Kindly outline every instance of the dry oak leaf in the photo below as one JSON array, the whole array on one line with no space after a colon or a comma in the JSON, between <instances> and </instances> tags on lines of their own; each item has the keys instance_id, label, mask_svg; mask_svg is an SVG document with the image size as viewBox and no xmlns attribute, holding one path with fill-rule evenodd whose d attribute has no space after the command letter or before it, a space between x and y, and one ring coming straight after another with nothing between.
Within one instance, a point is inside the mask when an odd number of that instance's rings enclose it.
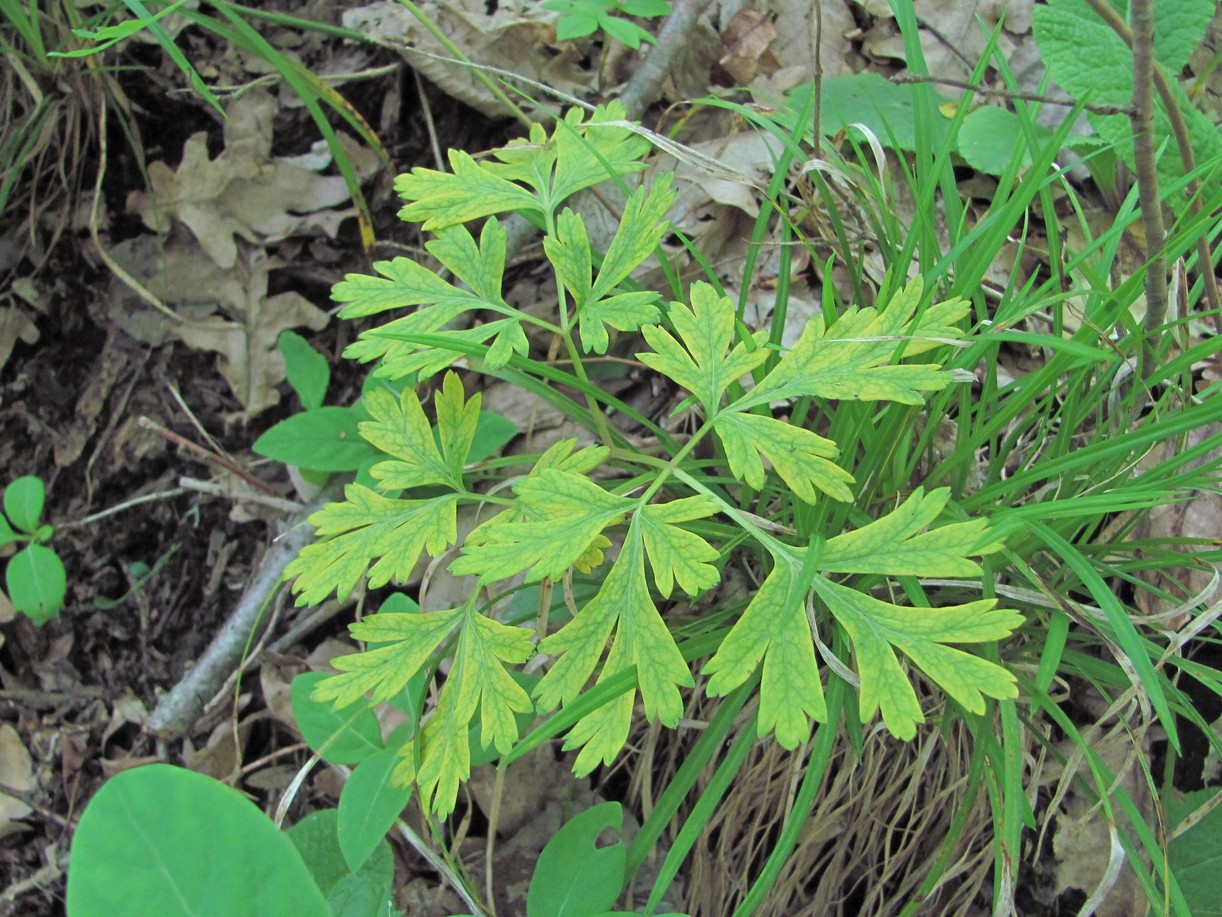
<instances>
[{"instance_id":1,"label":"dry oak leaf","mask_svg":"<svg viewBox=\"0 0 1222 917\"><path fill-rule=\"evenodd\" d=\"M270 94L255 90L230 104L225 129L225 150L214 159L209 159L206 133L194 133L184 145L182 161L177 172L161 161L151 163L148 170L152 192L132 192L127 201L128 210L139 214L147 227L161 234L169 231L172 217L187 225L211 258L223 268L232 268L237 262L236 235L256 244L275 241L291 236L321 230L332 236L351 211L330 209L350 198L347 187L341 176L323 176L288 161L271 159L272 125L278 104Z\"/></svg>"},{"instance_id":2,"label":"dry oak leaf","mask_svg":"<svg viewBox=\"0 0 1222 917\"><path fill-rule=\"evenodd\" d=\"M242 417L249 418L278 403L279 393L276 387L285 377L284 362L277 345L278 336L285 329L303 327L318 331L328 323L327 313L293 291L266 297L269 272L283 264L259 251L249 255L243 301L226 307L229 318L219 315L191 324L176 325L173 332L189 346L219 353L218 369L243 405Z\"/></svg>"}]
</instances>

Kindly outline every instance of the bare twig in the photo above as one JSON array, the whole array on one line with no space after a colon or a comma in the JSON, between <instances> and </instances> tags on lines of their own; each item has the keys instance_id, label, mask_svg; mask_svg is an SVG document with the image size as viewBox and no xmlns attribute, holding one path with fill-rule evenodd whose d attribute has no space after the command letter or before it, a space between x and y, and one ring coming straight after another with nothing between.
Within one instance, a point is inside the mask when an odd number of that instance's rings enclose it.
<instances>
[{"instance_id":1,"label":"bare twig","mask_svg":"<svg viewBox=\"0 0 1222 917\"><path fill-rule=\"evenodd\" d=\"M689 42L689 37L708 0L676 0L673 10L659 31L656 43L648 52L629 80L620 98L630 120L639 120L646 110L659 97L662 83L669 72L674 58L678 50Z\"/></svg>"},{"instance_id":2,"label":"bare twig","mask_svg":"<svg viewBox=\"0 0 1222 917\"><path fill-rule=\"evenodd\" d=\"M313 537L313 530L305 523L309 516L339 494L338 484L327 487L307 506L289 520L287 531L277 539L265 554L238 605L198 662L169 693L162 698L148 720L147 729L163 737L174 738L186 735L203 712L206 704L215 696L239 664L250 635L270 597L281 583L284 569Z\"/></svg>"},{"instance_id":3,"label":"bare twig","mask_svg":"<svg viewBox=\"0 0 1222 917\"><path fill-rule=\"evenodd\" d=\"M1185 175L1190 176L1196 169L1195 156L1186 124L1180 111L1169 80L1159 65L1151 57L1150 72L1154 87L1158 92L1173 133ZM1195 246L1198 257L1198 268L1202 275L1204 293L1209 312L1215 315L1222 314L1222 302L1217 283L1213 276L1213 262L1207 238L1202 234L1196 241ZM1132 50L1133 46L1133 34L1124 20L1105 0L1085 0L1091 8ZM1185 186L1190 212L1195 216L1200 216L1199 182L1189 177ZM1147 312L1147 330L1149 325Z\"/></svg>"},{"instance_id":4,"label":"bare twig","mask_svg":"<svg viewBox=\"0 0 1222 917\"><path fill-rule=\"evenodd\" d=\"M1168 300L1166 259L1164 249L1166 235L1159 192L1153 133L1154 100L1153 95L1153 13L1150 0L1133 0L1130 7L1132 32L1133 74L1132 116L1134 155L1142 222L1144 227L1148 262L1145 278L1146 309L1141 347L1140 376L1145 379L1154 370L1157 352L1156 343L1166 316Z\"/></svg>"},{"instance_id":5,"label":"bare twig","mask_svg":"<svg viewBox=\"0 0 1222 917\"><path fill-rule=\"evenodd\" d=\"M141 427L151 430L168 441L205 460L239 477L258 490L270 496L279 496L273 487L231 461L204 448L145 416L141 416L138 422Z\"/></svg>"},{"instance_id":6,"label":"bare twig","mask_svg":"<svg viewBox=\"0 0 1222 917\"><path fill-rule=\"evenodd\" d=\"M954 87L985 96L1069 107L1073 107L1076 103L1073 99L1052 97L1035 93L989 88L971 82L942 77L908 73L901 73L890 77L891 82L898 84L930 83ZM1113 105L1088 103L1082 107L1087 111L1098 115L1132 114L1132 105Z\"/></svg>"}]
</instances>

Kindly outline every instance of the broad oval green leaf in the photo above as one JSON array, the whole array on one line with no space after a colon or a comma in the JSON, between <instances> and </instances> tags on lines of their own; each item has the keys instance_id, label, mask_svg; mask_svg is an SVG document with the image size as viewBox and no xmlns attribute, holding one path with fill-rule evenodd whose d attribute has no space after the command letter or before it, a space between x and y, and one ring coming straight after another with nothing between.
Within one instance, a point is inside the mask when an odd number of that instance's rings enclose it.
<instances>
[{"instance_id":1,"label":"broad oval green leaf","mask_svg":"<svg viewBox=\"0 0 1222 917\"><path fill-rule=\"evenodd\" d=\"M14 607L39 625L58 617L66 595L66 572L62 561L52 549L40 544L29 544L15 555L9 562L6 572L6 585L9 597Z\"/></svg>"},{"instance_id":2,"label":"broad oval green leaf","mask_svg":"<svg viewBox=\"0 0 1222 917\"><path fill-rule=\"evenodd\" d=\"M236 791L204 775L161 763L123 772L107 782L89 803L74 834L67 888L67 909L71 917L175 917L179 915L223 914L229 917L331 917L327 904L294 846L258 808Z\"/></svg>"},{"instance_id":3,"label":"broad oval green leaf","mask_svg":"<svg viewBox=\"0 0 1222 917\"><path fill-rule=\"evenodd\" d=\"M329 703L313 699L313 693L318 684L331 676L321 672L305 672L294 678L290 689L293 712L300 732L312 749L322 752L322 759L333 764L356 764L383 749L380 725L372 710L361 701L337 710Z\"/></svg>"},{"instance_id":4,"label":"broad oval green leaf","mask_svg":"<svg viewBox=\"0 0 1222 917\"><path fill-rule=\"evenodd\" d=\"M4 510L12 524L19 530L28 533L35 532L42 514L45 502L45 486L40 478L28 475L17 478L5 489L3 498Z\"/></svg>"},{"instance_id":5,"label":"broad oval green leaf","mask_svg":"<svg viewBox=\"0 0 1222 917\"><path fill-rule=\"evenodd\" d=\"M286 464L317 471L332 472L356 471L380 453L360 436L357 423L366 419L364 412L345 407L327 406L295 414L264 432L251 447L258 454Z\"/></svg>"},{"instance_id":6,"label":"broad oval green leaf","mask_svg":"<svg viewBox=\"0 0 1222 917\"><path fill-rule=\"evenodd\" d=\"M323 809L309 814L288 830L287 835L297 849L318 886L324 895L333 917L382 917L390 912L394 865L389 845L383 841L359 870L349 870L341 851L337 835L338 813L336 809Z\"/></svg>"},{"instance_id":7,"label":"broad oval green leaf","mask_svg":"<svg viewBox=\"0 0 1222 917\"><path fill-rule=\"evenodd\" d=\"M626 849L622 842L602 847L596 846L599 835L609 827L618 832L622 827L622 808L616 801L593 806L568 821L551 839L540 854L527 893L527 917L587 917L610 909L618 898L625 882Z\"/></svg>"},{"instance_id":8,"label":"broad oval green leaf","mask_svg":"<svg viewBox=\"0 0 1222 917\"><path fill-rule=\"evenodd\" d=\"M405 808L411 796L411 788L392 785L391 776L400 759L396 748L387 748L368 757L355 768L343 788L339 801L337 826L338 842L349 869L355 872L361 869Z\"/></svg>"}]
</instances>

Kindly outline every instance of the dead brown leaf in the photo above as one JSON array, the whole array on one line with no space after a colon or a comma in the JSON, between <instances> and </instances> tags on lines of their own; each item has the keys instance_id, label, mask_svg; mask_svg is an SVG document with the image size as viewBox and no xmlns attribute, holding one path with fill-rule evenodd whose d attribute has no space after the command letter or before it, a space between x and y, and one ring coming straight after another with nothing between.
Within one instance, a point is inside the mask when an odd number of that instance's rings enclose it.
<instances>
[{"instance_id":1,"label":"dead brown leaf","mask_svg":"<svg viewBox=\"0 0 1222 917\"><path fill-rule=\"evenodd\" d=\"M252 91L231 103L225 128L225 150L215 159L209 159L206 133L193 134L184 145L182 162L176 172L161 161L151 163L148 170L153 192L133 192L128 199L128 209L140 215L146 225L158 233L169 232L172 217L187 225L211 258L221 267L232 268L239 259L235 235L253 243L275 241L294 235L322 230L333 237L340 222L354 211L330 209L348 199L348 189L342 177L320 175L291 161L271 159L272 125L278 107L275 98L266 92Z\"/></svg>"},{"instance_id":2,"label":"dead brown leaf","mask_svg":"<svg viewBox=\"0 0 1222 917\"><path fill-rule=\"evenodd\" d=\"M268 274L282 264L259 251L249 255L247 279L242 302L230 310L230 318L217 316L200 323L176 326L175 334L190 346L219 353L218 369L244 407L242 414L246 419L278 403L279 395L276 387L285 377L284 362L277 346L278 335L285 329L303 327L319 331L328 321L327 314L296 292L287 292L267 297Z\"/></svg>"}]
</instances>

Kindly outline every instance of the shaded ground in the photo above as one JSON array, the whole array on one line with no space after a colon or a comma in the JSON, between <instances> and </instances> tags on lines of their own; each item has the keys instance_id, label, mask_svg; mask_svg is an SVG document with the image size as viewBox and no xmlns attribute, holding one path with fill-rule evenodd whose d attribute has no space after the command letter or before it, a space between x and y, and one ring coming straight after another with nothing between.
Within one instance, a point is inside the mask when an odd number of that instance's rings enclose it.
<instances>
[{"instance_id":1,"label":"shaded ground","mask_svg":"<svg viewBox=\"0 0 1222 917\"><path fill-rule=\"evenodd\" d=\"M0 462L6 482L26 473L43 478L49 494L44 518L57 527L53 543L70 575L67 601L59 619L39 628L9 609L0 612L0 724L11 724L19 741L0 746L0 759L15 756L19 775L28 750L28 786L4 785L32 811L0 840L0 915L62 912L66 854L74 822L102 781L120 770L153 758L183 763L209 745L206 729L187 742L160 742L140 729L146 716L204 649L243 591L284 511L181 487L181 477L209 481L232 490L237 479L214 463L168 441L151 427L157 425L212 451L218 448L288 501L296 496L283 466L258 461L248 448L260 432L296 407L289 400L246 423L236 420L243 410L212 356L178 341L144 345L114 326L107 303L117 287L82 232L66 235L42 276L52 279L39 343L19 345L0 373ZM270 276L268 294L295 291L326 310L329 287L346 271L368 269L351 219L333 240L291 238L271 248L285 265ZM347 98L389 126L381 137L403 169L421 160L427 142L414 83L399 111L378 111L398 80L412 78L403 67L397 73L359 85ZM205 130L219 142L220 126L196 105L187 120L163 119L164 109L150 102L139 120L150 158L172 159L192 131ZM430 90L441 145L484 147L504 136L477 115ZM294 744L299 738L271 722L245 732L244 760L255 760ZM383 242L402 236L385 175L367 185ZM301 108L282 112L277 125L277 155L291 155L294 138L310 137L312 125ZM120 155L108 174L108 197L117 215L139 172ZM359 379L356 369L336 358L330 392L334 403L349 403ZM321 352L337 355L354 331L338 321L309 339ZM120 216L111 227L112 244L141 231L138 222ZM306 760L300 749L282 759L287 766ZM326 630L308 635L311 648L330 633ZM245 697L246 709L262 709L264 701ZM137 97L148 88L134 80L130 89ZM344 630L342 616L330 629Z\"/></svg>"}]
</instances>

